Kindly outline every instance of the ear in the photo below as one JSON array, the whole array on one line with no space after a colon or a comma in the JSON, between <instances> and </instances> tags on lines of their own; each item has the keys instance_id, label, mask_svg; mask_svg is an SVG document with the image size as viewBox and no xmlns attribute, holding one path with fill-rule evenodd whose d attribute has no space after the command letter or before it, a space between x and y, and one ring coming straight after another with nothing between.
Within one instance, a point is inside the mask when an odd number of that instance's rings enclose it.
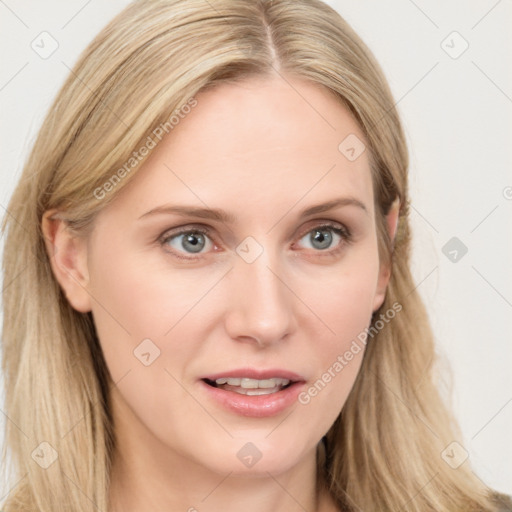
<instances>
[{"instance_id":1,"label":"ear","mask_svg":"<svg viewBox=\"0 0 512 512\"><path fill-rule=\"evenodd\" d=\"M380 265L379 275L373 309L374 313L381 306L384 301L388 284L391 276L391 269L390 265ZM394 242L397 230L399 215L400 203L398 197L392 204L389 212L386 217L386 223L392 248L394 246Z\"/></svg>"},{"instance_id":2,"label":"ear","mask_svg":"<svg viewBox=\"0 0 512 512\"><path fill-rule=\"evenodd\" d=\"M42 220L41 227L45 240L46 248L53 273L69 302L74 309L83 313L91 311L91 297L88 291L89 276L87 265L87 247L86 240L77 236L69 227L65 221L54 215L58 213L56 209L45 211Z\"/></svg>"}]
</instances>

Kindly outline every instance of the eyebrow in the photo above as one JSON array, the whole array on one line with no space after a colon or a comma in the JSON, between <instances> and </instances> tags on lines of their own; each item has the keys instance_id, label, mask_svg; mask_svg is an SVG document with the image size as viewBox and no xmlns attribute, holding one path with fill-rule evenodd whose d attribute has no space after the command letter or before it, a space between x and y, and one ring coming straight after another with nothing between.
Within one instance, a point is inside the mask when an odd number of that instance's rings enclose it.
<instances>
[{"instance_id":1,"label":"eyebrow","mask_svg":"<svg viewBox=\"0 0 512 512\"><path fill-rule=\"evenodd\" d=\"M221 209L215 209L196 207L177 205L163 205L152 209L140 216L138 220L154 215L161 214L174 214L182 216L188 216L218 221L229 224L236 223L236 216ZM301 211L299 217L301 218L328 211L341 207L348 206L354 206L359 208L368 214L368 210L364 203L355 198L348 197L334 199L320 204L309 207Z\"/></svg>"}]
</instances>

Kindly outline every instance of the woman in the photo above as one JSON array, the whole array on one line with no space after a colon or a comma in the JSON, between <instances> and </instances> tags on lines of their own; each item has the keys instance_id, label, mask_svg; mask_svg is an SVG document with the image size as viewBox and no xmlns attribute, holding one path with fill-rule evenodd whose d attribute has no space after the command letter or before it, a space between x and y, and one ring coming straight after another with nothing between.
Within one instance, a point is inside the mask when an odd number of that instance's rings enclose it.
<instances>
[{"instance_id":1,"label":"woman","mask_svg":"<svg viewBox=\"0 0 512 512\"><path fill-rule=\"evenodd\" d=\"M6 382L7 438L19 483L5 501L4 511L232 510L397 511L506 510L505 503L475 476L461 454L458 431L440 399L431 371L434 349L431 331L409 271L407 153L403 133L386 80L367 48L335 11L319 1L230 1L158 0L134 2L110 23L87 48L51 108L7 210L4 275L17 276L4 298L3 368Z\"/></svg>"}]
</instances>

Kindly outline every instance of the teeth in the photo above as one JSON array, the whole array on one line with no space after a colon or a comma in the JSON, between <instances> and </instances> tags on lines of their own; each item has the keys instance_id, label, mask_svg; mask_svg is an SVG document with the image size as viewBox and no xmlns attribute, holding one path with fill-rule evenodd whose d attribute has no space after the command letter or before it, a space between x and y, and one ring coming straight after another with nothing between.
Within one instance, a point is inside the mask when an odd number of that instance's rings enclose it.
<instances>
[{"instance_id":1,"label":"teeth","mask_svg":"<svg viewBox=\"0 0 512 512\"><path fill-rule=\"evenodd\" d=\"M259 389L250 389L242 390L241 388L241 394L245 394L251 396L261 395L265 395L274 393L278 391L282 388L261 389L257 388Z\"/></svg>"},{"instance_id":2,"label":"teeth","mask_svg":"<svg viewBox=\"0 0 512 512\"><path fill-rule=\"evenodd\" d=\"M235 386L240 387L244 389L249 389L253 390L260 389L268 389L284 387L290 383L290 380L286 379L278 378L273 378L260 380L247 378L231 378L220 378L215 381L217 385L222 385L226 384L230 386ZM253 394L261 394L259 393L250 393Z\"/></svg>"}]
</instances>

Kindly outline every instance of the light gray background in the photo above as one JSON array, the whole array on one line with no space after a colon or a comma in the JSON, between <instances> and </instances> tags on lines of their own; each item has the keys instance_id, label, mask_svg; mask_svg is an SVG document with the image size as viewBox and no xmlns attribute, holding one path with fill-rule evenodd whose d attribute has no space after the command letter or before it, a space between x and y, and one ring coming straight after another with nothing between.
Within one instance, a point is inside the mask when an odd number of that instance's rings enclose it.
<instances>
[{"instance_id":1,"label":"light gray background","mask_svg":"<svg viewBox=\"0 0 512 512\"><path fill-rule=\"evenodd\" d=\"M414 276L419 290L427 304L445 373L452 369L454 390L450 396L465 437L464 443L477 474L492 487L512 495L512 398L511 345L512 279L509 271L512 258L512 179L511 166L512 70L511 2L506 0L456 2L417 0L366 1L330 0L330 4L354 27L376 55L390 83L404 124L410 146ZM80 53L102 26L129 2L125 1L74 0L70 1L0 0L0 105L1 111L0 212L3 216L28 151L49 104ZM30 45L45 30L58 41L59 48L47 59L42 59ZM442 248L454 236L469 249L465 255L451 253L445 256ZM10 420L0 413L0 427ZM0 481L0 499L6 494Z\"/></svg>"}]
</instances>

